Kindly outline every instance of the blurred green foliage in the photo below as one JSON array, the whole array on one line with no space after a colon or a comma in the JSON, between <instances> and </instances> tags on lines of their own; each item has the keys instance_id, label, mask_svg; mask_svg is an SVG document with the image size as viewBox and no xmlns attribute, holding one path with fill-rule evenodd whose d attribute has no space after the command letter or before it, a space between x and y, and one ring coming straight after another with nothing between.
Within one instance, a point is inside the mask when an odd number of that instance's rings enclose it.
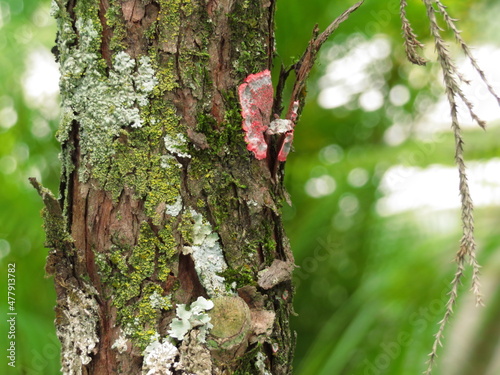
<instances>
[{"instance_id":1,"label":"blurred green foliage","mask_svg":"<svg viewBox=\"0 0 500 375\"><path fill-rule=\"evenodd\" d=\"M295 311L299 314L292 322L298 333L295 375L374 374L408 374L421 373L446 302L446 295L454 270L453 258L460 238L459 211L455 209L435 211L424 208L381 216L384 174L395 165L425 169L433 165L453 166L454 140L448 131L430 141L422 141L414 125L440 97L442 90L436 64L415 68L406 61L400 33L399 1L384 1L368 1L345 22L326 45L308 85L308 103L297 126L294 148L286 167L286 182L293 201L293 207L284 206L283 213L297 262ZM51 279L44 278L45 248L40 216L41 201L27 182L28 176L35 176L54 192L58 189L58 146L54 139L58 114L49 88L36 97L26 92L31 71L46 60L55 37L55 25L48 15L50 1L10 0L0 2L0 278L2 315L7 298L6 265L16 263L17 368L7 367L4 356L0 362L0 374L59 374L59 346L53 325L55 297ZM465 282L456 315L446 333L447 340L435 373L446 375L475 375L500 373L495 360L500 334L500 295L498 286L499 206L489 205L476 210L479 259L483 267L486 308L474 309L467 293L469 282ZM333 59L342 59L358 46L369 48L375 37L390 51L368 67L366 79L376 81L383 100L378 108L367 111L360 105L365 90L350 95L345 105L325 110L317 102L326 82L323 77ZM316 22L321 29L354 2L318 0L306 3L292 0L279 0L277 16L277 63L290 64L301 56ZM459 19L464 38L472 44L494 43L499 31L495 17L500 7L495 1L480 0L469 2L447 0L451 14ZM476 129L466 130L466 157L481 163L499 156L499 127L493 127L486 133ZM410 0L408 14L416 32L429 47L425 53L433 58L422 1ZM409 100L399 105L391 104L391 87L405 87ZM387 142L387 134L397 121L406 134L400 142ZM4 314L0 320L0 346L4 354L8 344L6 319ZM458 196L458 189L448 194Z\"/></svg>"},{"instance_id":2,"label":"blurred green foliage","mask_svg":"<svg viewBox=\"0 0 500 375\"><path fill-rule=\"evenodd\" d=\"M54 316L55 294L52 280L45 278L44 266L47 250L43 247L44 239L39 212L43 206L27 179L34 175L54 191L57 191L59 171L58 153L59 148L53 134L57 128L57 110L51 113L40 103L35 102L25 94L23 87L30 71L29 66L35 53L44 51L48 54L55 37L55 23L48 14L50 2L12 0L0 2L0 191L1 202L0 211L0 292L2 296L0 328L2 355L0 362L0 374L59 374L59 345L53 324ZM6 355L8 346L6 318L7 286L7 264L16 264L16 306L17 318L16 344L17 368L8 367Z\"/></svg>"},{"instance_id":3,"label":"blurred green foliage","mask_svg":"<svg viewBox=\"0 0 500 375\"><path fill-rule=\"evenodd\" d=\"M296 130L295 149L287 163L287 184L294 206L283 210L298 269L295 274L297 289L295 308L298 315L293 321L298 334L294 373L302 375L344 375L413 374L422 373L439 322L442 316L455 266L452 262L461 234L458 209L435 212L423 209L381 217L378 209L383 192L380 186L383 174L395 164L424 169L434 165L453 166L454 142L451 132L445 131L431 141L422 141L413 124L432 108L420 104L423 98L435 103L443 92L422 1L409 1L407 13L417 34L426 45L425 54L432 62L425 67L413 67L405 58L400 29L399 1L368 1L344 23L325 46L322 57L309 82L308 102ZM500 211L497 205L476 209L476 227L484 284L492 285L488 292L486 309L474 308L468 296L469 278L465 281L456 315L446 333L447 340L434 373L446 375L500 374L500 368L494 364L499 337L496 326L490 319L499 313L496 303L499 297L496 254L500 239L497 229ZM380 37L390 43L391 50L387 59L372 67L371 78L384 77L380 87L385 103L375 111L364 111L359 104L360 95L354 95L346 105L327 110L318 104L325 72L332 72L328 55L340 59L359 44ZM287 65L300 56L316 23L323 29L353 1L320 1L306 3L281 0L278 4L277 22L277 50L281 60ZM495 43L498 30L490 14L500 6L492 1L445 1L451 14L458 19L464 38L472 44ZM466 131L466 157L471 161L483 161L500 156L499 129L493 125L486 133L474 128ZM306 192L308 184L316 180L318 184L324 176L333 177L335 189L329 194L314 199ZM401 121L409 136L402 143L390 146L386 140L388 129ZM401 84L410 91L409 100L402 106L391 105L390 89ZM463 325L468 316L478 327L478 331L466 333ZM352 184L351 177L361 172L368 178L365 184ZM453 222L451 229L439 230L442 221ZM458 187L447 194L458 197ZM459 351L453 341L460 341ZM456 57L461 55L451 46ZM500 174L499 165L493 173Z\"/></svg>"}]
</instances>

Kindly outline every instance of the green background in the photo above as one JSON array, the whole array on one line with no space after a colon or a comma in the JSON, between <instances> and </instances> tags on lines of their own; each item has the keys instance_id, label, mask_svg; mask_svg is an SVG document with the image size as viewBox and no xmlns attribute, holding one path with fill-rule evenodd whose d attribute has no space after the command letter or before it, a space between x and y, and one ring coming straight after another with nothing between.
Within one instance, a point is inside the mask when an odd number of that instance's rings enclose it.
<instances>
[{"instance_id":1,"label":"green background","mask_svg":"<svg viewBox=\"0 0 500 375\"><path fill-rule=\"evenodd\" d=\"M295 132L294 149L286 166L286 181L293 203L292 207L285 206L283 214L298 268L294 277L297 287L293 324L298 336L294 373L299 375L374 374L421 374L438 325L443 314L450 282L456 269L453 260L461 235L459 209L435 210L423 207L387 215L379 215L384 190L381 186L385 172L397 164L423 171L436 166L453 166L454 140L447 127L430 141L421 141L417 125L442 95L443 89L429 34L425 11L420 1L409 0L408 14L418 35L427 46L424 53L433 61L425 67L413 67L405 58L398 13L399 1L372 1L367 2L345 22L325 46L309 81L307 104ZM59 346L53 325L55 296L51 279L44 278L46 252L39 213L43 204L26 179L34 175L54 192L58 192L59 148L54 138L58 116L57 107L26 94L24 90L35 54L46 56L54 44L56 24L49 16L50 1L10 0L0 2L0 304L0 374L59 374ZM499 229L499 204L479 206L475 212L479 260L481 264L486 307L475 308L469 289L470 271L466 276L454 317L448 327L435 374L452 375L499 374L500 296L498 285L500 261L496 251L500 243ZM324 110L317 102L324 76L332 59L344 57L357 47L362 56L374 40L382 40L391 53L368 66L366 79L377 82L384 101L380 109L365 111L358 104L362 93L352 94L346 105ZM353 2L317 0L308 2L279 0L277 16L277 63L289 64L302 54L316 22L323 29ZM500 44L496 15L500 13L500 5L494 1L447 1L450 13L458 19L465 39L475 46ZM499 141L500 129L493 121L486 132L473 127L465 130L467 162L481 163L500 157ZM7 264L16 263L17 366L14 370L6 365L7 340ZM404 86L410 97L404 104L396 106L390 102L390 88ZM408 135L398 145L387 141L387 132L397 121ZM450 52L460 60L462 56L454 45ZM447 193L459 200L457 187ZM498 167L484 173L499 176ZM321 192L318 197L311 197L311 191ZM432 187L437 181L430 179L427 183ZM443 31L451 42L453 36ZM410 176L400 175L401 182ZM443 223L443 231L435 223ZM483 96L470 97L481 101Z\"/></svg>"}]
</instances>

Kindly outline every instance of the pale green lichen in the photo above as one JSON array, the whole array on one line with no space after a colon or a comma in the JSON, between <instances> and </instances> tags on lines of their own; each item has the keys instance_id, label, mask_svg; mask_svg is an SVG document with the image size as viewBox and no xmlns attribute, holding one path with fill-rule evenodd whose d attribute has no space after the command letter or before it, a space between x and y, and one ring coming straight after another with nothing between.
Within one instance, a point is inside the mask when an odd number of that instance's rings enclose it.
<instances>
[{"instance_id":1,"label":"pale green lichen","mask_svg":"<svg viewBox=\"0 0 500 375\"><path fill-rule=\"evenodd\" d=\"M98 15L98 3L94 1L79 1L74 8L76 19L75 25L63 1L53 1L52 12L58 20L59 28L58 48L60 52L62 111L58 140L69 148L62 152L63 172L67 180L73 169L71 157L73 142L68 142L71 130L75 127L79 132L79 148L82 159L78 173L81 181L87 181L89 177L95 178L117 200L125 186L132 188L137 197L146 201L146 214L152 218L155 224L161 224L160 204L175 205L180 189L180 165L172 158L167 157L159 142L166 137L177 139L184 137L185 129L179 126L180 120L172 103L165 102L164 94L177 88L174 58L160 58L155 49L151 49L148 56L142 56L136 61L122 51L115 54L111 68L101 57L101 35L102 28ZM162 14L159 18L174 28L180 26L180 16L173 12L166 12L169 8L181 9L185 16L192 12L189 3L177 1L161 3ZM178 149L182 156L187 156L187 146ZM112 14L119 13L119 9L114 9Z\"/></svg>"},{"instance_id":2,"label":"pale green lichen","mask_svg":"<svg viewBox=\"0 0 500 375\"><path fill-rule=\"evenodd\" d=\"M61 156L64 177L68 180L73 170L72 154L75 149L74 141L69 139L72 129L78 129L79 149L82 158L78 173L80 180L85 182L90 178L96 179L104 189L110 192L114 200L118 200L125 187L131 188L137 198L145 201L146 215L152 218L155 225L162 225L165 206L175 205L180 193L181 166L174 157L190 157L185 135L185 128L180 125L180 119L173 104L165 100L165 93L174 90L178 85L174 57L161 57L154 48L136 61L122 51L112 57L113 66L108 66L101 56L101 26L98 14L97 2L81 0L75 6L76 21L75 25L63 2L53 3L53 13L58 18L59 28L58 46L60 50L62 113L58 139L66 147ZM172 30L180 27L180 17L191 15L192 7L188 1L162 2L159 19ZM119 8L109 11L119 18ZM183 13L168 11L174 9ZM120 49L116 43L114 50Z\"/></svg>"},{"instance_id":3,"label":"pale green lichen","mask_svg":"<svg viewBox=\"0 0 500 375\"><path fill-rule=\"evenodd\" d=\"M206 335L213 326L210 322L211 318L206 312L210 310L214 307L214 303L201 296L189 306L182 304L177 305L176 314L176 318L173 319L170 325L170 329L168 332L171 337L182 341L187 333L195 327L199 332L197 337L200 343L205 343Z\"/></svg>"},{"instance_id":4,"label":"pale green lichen","mask_svg":"<svg viewBox=\"0 0 500 375\"><path fill-rule=\"evenodd\" d=\"M86 181L90 177L95 178L117 200L125 186L132 188L139 198L145 199L147 214L159 225L161 217L156 208L163 202L173 204L178 196L180 171L175 163L161 166L163 162L159 142L167 131L176 134L179 121L173 106L165 104L163 98L164 91L175 88L175 79L172 74L173 64L167 63L157 76L158 64L156 55L142 56L136 61L122 51L113 56L113 64L110 68L100 55L102 27L99 20L96 2L79 1L75 7L77 35L73 28L72 20L64 5L53 3L53 12L58 19L59 29L58 47L60 51L62 111L58 140L69 148L62 152L63 172L67 179L73 167L71 156L73 144L68 141L71 130L77 123L79 134L79 148L82 159L78 173L81 181Z\"/></svg>"},{"instance_id":5,"label":"pale green lichen","mask_svg":"<svg viewBox=\"0 0 500 375\"><path fill-rule=\"evenodd\" d=\"M98 175L107 171L114 150L113 143L119 137L121 128L134 127L141 127L143 123L140 113L140 108L148 104L148 97L157 83L149 58L144 56L137 62L124 52L120 52L115 55L112 69L106 74L102 71L101 63L102 59L91 48L92 43L99 38L99 32L94 28L92 20L84 20L80 18L75 22L79 35L79 43L66 58L61 61L61 90L64 94L62 100L63 115L59 137L60 142L66 141L72 122L77 121L80 126L80 149L83 160L82 167L79 174L80 180L85 181L91 176L86 167L87 163L92 166L93 173Z\"/></svg>"},{"instance_id":6,"label":"pale green lichen","mask_svg":"<svg viewBox=\"0 0 500 375\"><path fill-rule=\"evenodd\" d=\"M191 232L192 246L184 246L183 251L184 254L190 254L194 260L195 268L201 282L209 296L213 296L226 293L225 279L219 274L228 268L225 261L223 252L219 242L219 235L213 231L211 225L203 219L203 216L194 210L190 208L190 215L194 221Z\"/></svg>"}]
</instances>

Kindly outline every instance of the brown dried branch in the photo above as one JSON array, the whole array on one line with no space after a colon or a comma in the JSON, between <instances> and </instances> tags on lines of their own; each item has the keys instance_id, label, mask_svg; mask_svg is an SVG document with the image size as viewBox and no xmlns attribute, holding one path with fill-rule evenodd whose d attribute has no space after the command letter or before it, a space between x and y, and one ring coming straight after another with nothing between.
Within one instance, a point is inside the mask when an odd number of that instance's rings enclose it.
<instances>
[{"instance_id":1,"label":"brown dried branch","mask_svg":"<svg viewBox=\"0 0 500 375\"><path fill-rule=\"evenodd\" d=\"M299 108L302 108L303 91L304 91L307 79L311 71L319 51L321 47L328 38L339 26L343 22L348 19L351 13L358 9L362 4L364 0L362 0L355 4L345 11L337 18L320 34L317 24L313 31L313 37L310 41L306 50L299 61L292 67L296 73L296 79L292 91L289 108L286 117L288 119L292 117L293 113L294 103L298 101L300 103Z\"/></svg>"},{"instance_id":2,"label":"brown dried branch","mask_svg":"<svg viewBox=\"0 0 500 375\"><path fill-rule=\"evenodd\" d=\"M66 221L59 202L49 189L42 186L34 177L30 177L29 180L31 184L37 191L41 197L45 206L42 212L44 219L44 226L46 233L46 241L45 246L52 249L47 258L46 271L48 275L55 275L56 286L62 282L68 282L68 276L64 274L68 270L72 269L72 266L68 264L68 258L63 254L72 254L74 249L73 246L73 240L66 229ZM61 267L62 264L68 267Z\"/></svg>"},{"instance_id":3,"label":"brown dried branch","mask_svg":"<svg viewBox=\"0 0 500 375\"><path fill-rule=\"evenodd\" d=\"M61 207L59 202L49 189L45 188L38 182L36 178L30 176L29 181L34 188L35 188L42 199L46 208L50 215L59 219L63 221L63 215Z\"/></svg>"},{"instance_id":4,"label":"brown dried branch","mask_svg":"<svg viewBox=\"0 0 500 375\"><path fill-rule=\"evenodd\" d=\"M426 65L426 60L418 54L417 49L425 47L422 43L418 41L417 36L414 32L408 19L406 16L406 10L407 4L406 0L401 0L400 5L400 15L402 23L402 28L404 40L404 44L406 53L408 60L414 64L423 66Z\"/></svg>"},{"instance_id":5,"label":"brown dried branch","mask_svg":"<svg viewBox=\"0 0 500 375\"><path fill-rule=\"evenodd\" d=\"M293 65L290 67L285 68L285 66L281 63L279 79L276 87L272 113L280 117L283 110L283 94L285 87L286 82L290 74L293 69Z\"/></svg>"}]
</instances>

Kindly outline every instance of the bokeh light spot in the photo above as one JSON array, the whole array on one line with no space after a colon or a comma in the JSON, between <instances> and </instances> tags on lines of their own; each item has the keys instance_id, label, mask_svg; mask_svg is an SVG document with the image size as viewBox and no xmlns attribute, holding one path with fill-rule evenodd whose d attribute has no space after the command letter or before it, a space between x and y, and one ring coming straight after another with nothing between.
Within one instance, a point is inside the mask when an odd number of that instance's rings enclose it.
<instances>
[{"instance_id":1,"label":"bokeh light spot","mask_svg":"<svg viewBox=\"0 0 500 375\"><path fill-rule=\"evenodd\" d=\"M324 175L319 177L309 179L306 183L305 187L306 193L310 196L314 198L318 198L332 194L336 188L336 183L334 179L329 175Z\"/></svg>"},{"instance_id":2,"label":"bokeh light spot","mask_svg":"<svg viewBox=\"0 0 500 375\"><path fill-rule=\"evenodd\" d=\"M402 85L396 85L390 90L389 95L389 99L391 103L392 104L396 106L401 106L405 104L409 101L410 97L410 92L408 88L406 86Z\"/></svg>"},{"instance_id":3,"label":"bokeh light spot","mask_svg":"<svg viewBox=\"0 0 500 375\"><path fill-rule=\"evenodd\" d=\"M347 180L350 185L354 187L360 187L364 186L367 182L369 178L369 174L367 170L363 168L354 168L354 169L350 171L348 175Z\"/></svg>"},{"instance_id":4,"label":"bokeh light spot","mask_svg":"<svg viewBox=\"0 0 500 375\"><path fill-rule=\"evenodd\" d=\"M378 89L372 89L365 92L360 96L359 100L359 104L362 109L368 112L375 111L381 108L384 103L384 98L382 94Z\"/></svg>"},{"instance_id":5,"label":"bokeh light spot","mask_svg":"<svg viewBox=\"0 0 500 375\"><path fill-rule=\"evenodd\" d=\"M355 214L359 209L359 202L358 198L354 195L350 193L346 193L344 194L343 194L339 201L339 207L343 213L347 216L351 216Z\"/></svg>"},{"instance_id":6,"label":"bokeh light spot","mask_svg":"<svg viewBox=\"0 0 500 375\"><path fill-rule=\"evenodd\" d=\"M342 160L344 154L343 150L341 146L334 144L332 144L327 146L320 150L319 155L320 160L324 163L329 165L334 164Z\"/></svg>"},{"instance_id":7,"label":"bokeh light spot","mask_svg":"<svg viewBox=\"0 0 500 375\"><path fill-rule=\"evenodd\" d=\"M3 239L0 239L0 259L1 259L7 256L10 252L11 248L10 249L10 244L7 240Z\"/></svg>"},{"instance_id":8,"label":"bokeh light spot","mask_svg":"<svg viewBox=\"0 0 500 375\"><path fill-rule=\"evenodd\" d=\"M18 117L17 113L13 107L12 106L8 106L1 109L0 110L0 126L5 129L9 129L17 123Z\"/></svg>"},{"instance_id":9,"label":"bokeh light spot","mask_svg":"<svg viewBox=\"0 0 500 375\"><path fill-rule=\"evenodd\" d=\"M17 162L15 158L9 155L7 155L0 158L0 169L3 174L10 174L14 172L17 168Z\"/></svg>"}]
</instances>

